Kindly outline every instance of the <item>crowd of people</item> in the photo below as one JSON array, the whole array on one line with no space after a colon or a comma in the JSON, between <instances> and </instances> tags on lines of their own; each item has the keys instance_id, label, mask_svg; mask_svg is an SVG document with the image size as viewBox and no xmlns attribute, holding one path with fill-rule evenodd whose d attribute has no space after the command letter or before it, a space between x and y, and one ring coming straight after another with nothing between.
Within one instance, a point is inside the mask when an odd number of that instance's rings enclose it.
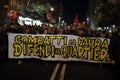
<instances>
[{"instance_id":1,"label":"crowd of people","mask_svg":"<svg viewBox=\"0 0 120 80\"><path fill-rule=\"evenodd\" d=\"M75 30L72 30L72 26L66 26L57 28L59 27L57 26L51 27L51 26L47 24L43 24L40 26L28 26L30 25L21 26L17 24L13 24L7 25L8 24L4 24L0 26L0 60L1 58L8 59L8 34L6 33L16 33L31 34L54 34L58 35L61 34L65 35L63 34L68 35L75 35L81 37L93 37L108 38L110 39L109 51L110 55L111 63L114 65L116 65L113 71L113 78L114 76L113 80L116 80L116 77L119 78L120 68L120 53L119 55L120 51L120 29L118 29L116 33L113 33L115 34L108 32L110 31L106 31L98 30L94 31L89 27L82 28L80 27Z\"/></svg>"},{"instance_id":2,"label":"crowd of people","mask_svg":"<svg viewBox=\"0 0 120 80\"><path fill-rule=\"evenodd\" d=\"M17 24L13 24L7 25L8 24L4 24L0 26L0 43L1 41L0 48L0 57L6 57L7 59L8 51L7 53L8 48L7 50L8 41L8 37L7 33L18 33L33 34L63 34L70 35L74 35L82 37L95 37L110 38L112 35L112 33L106 31L98 30L94 31L90 28L79 28L75 30L72 30L72 26L66 26L57 28L59 27L57 26L51 27L51 26L47 24L43 24L40 26L28 26L30 25L21 26Z\"/></svg>"}]
</instances>

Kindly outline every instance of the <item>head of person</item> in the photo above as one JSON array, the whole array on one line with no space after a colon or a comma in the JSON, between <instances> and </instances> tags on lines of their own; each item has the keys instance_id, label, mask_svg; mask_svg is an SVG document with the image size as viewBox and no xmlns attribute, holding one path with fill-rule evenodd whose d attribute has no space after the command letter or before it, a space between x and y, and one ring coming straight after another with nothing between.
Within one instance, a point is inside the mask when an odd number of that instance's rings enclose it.
<instances>
[{"instance_id":1,"label":"head of person","mask_svg":"<svg viewBox=\"0 0 120 80\"><path fill-rule=\"evenodd\" d=\"M43 34L48 34L48 30L46 29L45 28Z\"/></svg>"}]
</instances>

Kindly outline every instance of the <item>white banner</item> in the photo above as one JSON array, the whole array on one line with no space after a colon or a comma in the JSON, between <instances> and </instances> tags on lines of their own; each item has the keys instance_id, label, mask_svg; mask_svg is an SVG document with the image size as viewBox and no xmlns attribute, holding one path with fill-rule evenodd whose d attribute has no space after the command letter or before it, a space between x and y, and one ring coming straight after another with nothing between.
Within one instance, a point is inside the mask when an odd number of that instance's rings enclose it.
<instances>
[{"instance_id":1,"label":"white banner","mask_svg":"<svg viewBox=\"0 0 120 80\"><path fill-rule=\"evenodd\" d=\"M10 33L8 34L9 48L9 58L35 58L45 60L62 61L80 61L97 62L108 63L110 61L108 51L108 47L110 40L106 38L102 38L88 37L80 37L72 35L53 35L35 34L20 34Z\"/></svg>"}]
</instances>

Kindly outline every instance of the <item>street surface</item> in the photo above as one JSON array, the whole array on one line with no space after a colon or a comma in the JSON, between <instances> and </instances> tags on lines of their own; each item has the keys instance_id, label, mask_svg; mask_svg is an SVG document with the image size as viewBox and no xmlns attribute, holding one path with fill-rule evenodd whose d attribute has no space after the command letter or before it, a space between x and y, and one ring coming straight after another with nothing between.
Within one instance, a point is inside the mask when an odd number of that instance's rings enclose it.
<instances>
[{"instance_id":1,"label":"street surface","mask_svg":"<svg viewBox=\"0 0 120 80\"><path fill-rule=\"evenodd\" d=\"M8 60L1 60L0 63L0 80L112 80L112 66L109 64L90 63L86 62L69 62L49 61L44 61L36 59L24 59L18 60L10 59Z\"/></svg>"}]
</instances>

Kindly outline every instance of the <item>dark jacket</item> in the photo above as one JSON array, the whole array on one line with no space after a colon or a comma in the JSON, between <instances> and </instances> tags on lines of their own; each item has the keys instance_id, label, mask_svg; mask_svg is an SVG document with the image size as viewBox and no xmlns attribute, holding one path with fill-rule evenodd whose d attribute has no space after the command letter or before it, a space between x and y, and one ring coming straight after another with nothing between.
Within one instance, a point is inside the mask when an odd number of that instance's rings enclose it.
<instances>
[{"instance_id":1,"label":"dark jacket","mask_svg":"<svg viewBox=\"0 0 120 80\"><path fill-rule=\"evenodd\" d=\"M120 35L117 33L119 32L116 33L111 37L109 46L109 50L110 58L111 60L115 60L116 61L116 65L120 65Z\"/></svg>"}]
</instances>

